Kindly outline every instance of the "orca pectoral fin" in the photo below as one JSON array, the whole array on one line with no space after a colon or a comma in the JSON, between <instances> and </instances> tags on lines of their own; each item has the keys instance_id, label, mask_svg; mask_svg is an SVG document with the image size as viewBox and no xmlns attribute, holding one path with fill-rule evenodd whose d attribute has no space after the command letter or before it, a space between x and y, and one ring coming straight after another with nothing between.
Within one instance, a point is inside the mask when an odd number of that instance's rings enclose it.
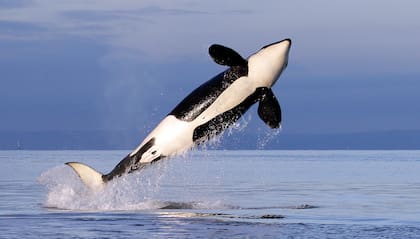
<instances>
[{"instance_id":1,"label":"orca pectoral fin","mask_svg":"<svg viewBox=\"0 0 420 239\"><path fill-rule=\"evenodd\" d=\"M67 162L66 165L70 166L77 174L85 185L91 190L94 191L100 190L104 187L105 183L103 179L102 174L98 172L94 169L84 164L76 162Z\"/></svg>"},{"instance_id":2,"label":"orca pectoral fin","mask_svg":"<svg viewBox=\"0 0 420 239\"><path fill-rule=\"evenodd\" d=\"M231 66L246 66L247 64L247 60L246 60L238 53L232 49L221 45L215 44L214 44L209 47L209 53L210 55L217 64Z\"/></svg>"},{"instance_id":3,"label":"orca pectoral fin","mask_svg":"<svg viewBox=\"0 0 420 239\"><path fill-rule=\"evenodd\" d=\"M261 119L271 128L279 128L281 124L281 109L278 101L271 89L267 88L263 88L262 92L260 96L259 104L258 109L258 114Z\"/></svg>"}]
</instances>

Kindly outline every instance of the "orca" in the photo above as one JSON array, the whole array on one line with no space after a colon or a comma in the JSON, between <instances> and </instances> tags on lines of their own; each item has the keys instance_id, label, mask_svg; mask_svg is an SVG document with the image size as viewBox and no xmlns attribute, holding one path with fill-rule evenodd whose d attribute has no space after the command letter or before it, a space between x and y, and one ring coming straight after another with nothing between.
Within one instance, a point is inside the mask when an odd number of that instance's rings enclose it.
<instances>
[{"instance_id":1,"label":"orca","mask_svg":"<svg viewBox=\"0 0 420 239\"><path fill-rule=\"evenodd\" d=\"M288 57L291 44L291 39L285 39L265 46L246 59L232 49L218 44L210 45L209 54L216 63L229 68L217 75L194 90L187 96L158 124L136 148L118 163L112 171L107 174L101 174L94 169L84 164L76 162L65 163L74 170L88 188L95 190L101 188L108 182L116 178L143 168L162 159L183 153L197 145L204 143L225 130L235 122L254 104L258 102L258 116L271 128L279 128L281 124L281 109L278 101L271 88L288 64Z\"/></svg>"}]
</instances>

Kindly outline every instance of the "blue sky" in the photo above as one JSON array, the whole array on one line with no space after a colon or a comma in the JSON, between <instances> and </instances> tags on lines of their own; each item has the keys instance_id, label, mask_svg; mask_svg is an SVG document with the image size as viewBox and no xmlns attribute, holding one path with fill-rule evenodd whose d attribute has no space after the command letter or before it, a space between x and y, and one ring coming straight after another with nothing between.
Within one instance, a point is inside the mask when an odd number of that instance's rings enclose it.
<instances>
[{"instance_id":1,"label":"blue sky","mask_svg":"<svg viewBox=\"0 0 420 239\"><path fill-rule=\"evenodd\" d=\"M52 130L133 129L146 133L154 126L190 91L224 69L212 62L207 53L208 46L214 43L227 45L246 57L265 45L286 38L292 38L293 44L288 67L274 88L283 110L283 131L291 133L324 133L399 130L420 130L420 26L420 1L359 1L248 1L133 1L81 0L66 1L50 0L0 0L0 131L11 130L35 131ZM249 128L265 127L251 108Z\"/></svg>"}]
</instances>

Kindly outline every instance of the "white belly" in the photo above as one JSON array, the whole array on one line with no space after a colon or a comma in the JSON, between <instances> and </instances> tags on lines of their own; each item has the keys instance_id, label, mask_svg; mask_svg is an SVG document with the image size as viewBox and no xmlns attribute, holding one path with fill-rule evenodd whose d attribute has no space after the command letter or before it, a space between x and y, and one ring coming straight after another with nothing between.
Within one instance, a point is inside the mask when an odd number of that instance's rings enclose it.
<instances>
[{"instance_id":1,"label":"white belly","mask_svg":"<svg viewBox=\"0 0 420 239\"><path fill-rule=\"evenodd\" d=\"M192 136L194 128L192 128L190 123L188 122L177 119L174 115L169 115L160 122L158 126L154 129L132 153L132 155L136 153L141 147L151 139L155 138L155 148L159 151L161 155L168 156L182 153L189 149L193 146Z\"/></svg>"},{"instance_id":2,"label":"white belly","mask_svg":"<svg viewBox=\"0 0 420 239\"><path fill-rule=\"evenodd\" d=\"M250 95L254 92L255 88L253 88L248 77L241 77L233 83L204 111L195 119L190 122L179 120L174 115L169 115L160 122L159 124L143 141L131 154L132 155L136 154L144 144L154 137L155 141L155 146L149 151L157 151L160 155L169 156L183 153L194 146L193 135L195 128L207 122L217 116L235 107L246 99ZM147 159L141 161L147 162Z\"/></svg>"},{"instance_id":3,"label":"white belly","mask_svg":"<svg viewBox=\"0 0 420 239\"><path fill-rule=\"evenodd\" d=\"M248 81L252 80L247 77L241 77L233 83L217 98L215 102L211 105L196 118L193 122L195 127L196 127L205 123L212 119L218 115L227 111L235 107L245 100L246 98L254 92L255 88L249 86L253 85Z\"/></svg>"}]
</instances>

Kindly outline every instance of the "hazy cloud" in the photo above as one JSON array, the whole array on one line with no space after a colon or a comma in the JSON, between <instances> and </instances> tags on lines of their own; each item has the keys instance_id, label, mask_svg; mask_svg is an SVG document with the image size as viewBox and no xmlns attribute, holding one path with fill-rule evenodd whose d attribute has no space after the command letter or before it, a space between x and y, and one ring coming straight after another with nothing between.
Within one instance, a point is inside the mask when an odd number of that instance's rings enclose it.
<instances>
[{"instance_id":1,"label":"hazy cloud","mask_svg":"<svg viewBox=\"0 0 420 239\"><path fill-rule=\"evenodd\" d=\"M31 6L35 4L33 0L0 0L0 8L19 8Z\"/></svg>"},{"instance_id":2,"label":"hazy cloud","mask_svg":"<svg viewBox=\"0 0 420 239\"><path fill-rule=\"evenodd\" d=\"M47 30L46 28L37 24L27 22L9 21L0 20L0 36L9 35L20 35L25 34L42 32Z\"/></svg>"},{"instance_id":3,"label":"hazy cloud","mask_svg":"<svg viewBox=\"0 0 420 239\"><path fill-rule=\"evenodd\" d=\"M148 22L150 23L150 20L147 20L137 13L137 11L126 11L108 10L104 11L92 10L72 10L70 11L64 11L60 12L60 15L66 18L79 21L95 22L102 21L108 22L118 20L132 20Z\"/></svg>"},{"instance_id":4,"label":"hazy cloud","mask_svg":"<svg viewBox=\"0 0 420 239\"><path fill-rule=\"evenodd\" d=\"M140 8L134 11L136 13L142 15L191 15L198 15L209 14L209 12L205 11L194 10L188 9L167 8L165 8L157 6L147 6L149 7Z\"/></svg>"}]
</instances>

